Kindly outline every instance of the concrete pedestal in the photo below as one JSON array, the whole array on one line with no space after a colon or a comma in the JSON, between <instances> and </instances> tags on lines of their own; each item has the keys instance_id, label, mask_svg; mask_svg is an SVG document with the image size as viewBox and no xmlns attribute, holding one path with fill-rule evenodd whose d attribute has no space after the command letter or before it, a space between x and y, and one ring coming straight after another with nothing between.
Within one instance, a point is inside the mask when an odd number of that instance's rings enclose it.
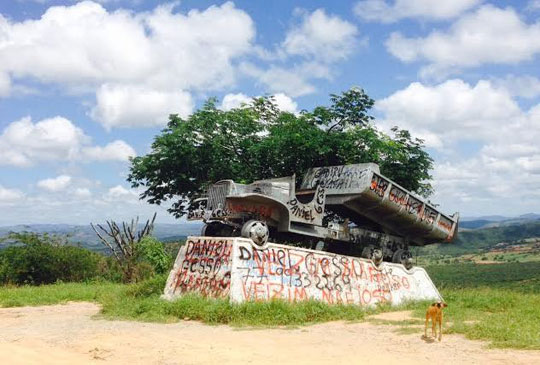
<instances>
[{"instance_id":1,"label":"concrete pedestal","mask_svg":"<svg viewBox=\"0 0 540 365\"><path fill-rule=\"evenodd\" d=\"M417 267L407 270L402 265L384 262L377 268L371 260L270 243L261 248L248 239L231 237L188 237L186 244L181 248L168 278L163 297L170 300L189 292L195 292L205 296L217 298L228 298L237 303L246 301L280 299L291 301L298 301L311 299L318 300L331 304L353 304L369 306L384 302L396 305L408 300L442 300L440 294L424 269Z\"/></svg>"}]
</instances>

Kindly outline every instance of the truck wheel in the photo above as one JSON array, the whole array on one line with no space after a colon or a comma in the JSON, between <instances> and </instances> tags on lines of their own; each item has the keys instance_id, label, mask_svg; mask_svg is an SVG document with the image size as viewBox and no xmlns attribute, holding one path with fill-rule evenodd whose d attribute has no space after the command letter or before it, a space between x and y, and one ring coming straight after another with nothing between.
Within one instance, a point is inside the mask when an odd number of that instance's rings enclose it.
<instances>
[{"instance_id":1,"label":"truck wheel","mask_svg":"<svg viewBox=\"0 0 540 365\"><path fill-rule=\"evenodd\" d=\"M265 222L260 221L256 220L250 220L244 224L241 231L241 236L247 238L251 239L255 244L259 246L263 246L268 240L269 235L269 231L268 227Z\"/></svg>"},{"instance_id":2,"label":"truck wheel","mask_svg":"<svg viewBox=\"0 0 540 365\"><path fill-rule=\"evenodd\" d=\"M229 226L229 225L218 222L209 222L211 223L204 224L201 231L201 236L214 237L229 237L233 236L233 227Z\"/></svg>"},{"instance_id":3,"label":"truck wheel","mask_svg":"<svg viewBox=\"0 0 540 365\"><path fill-rule=\"evenodd\" d=\"M392 262L401 264L407 269L408 269L412 268L413 264L412 263L412 256L409 250L397 249L393 255Z\"/></svg>"},{"instance_id":4,"label":"truck wheel","mask_svg":"<svg viewBox=\"0 0 540 365\"><path fill-rule=\"evenodd\" d=\"M372 260L376 266L379 266L380 264L383 260L383 254L381 249L377 248L373 245L369 245L363 249L361 257Z\"/></svg>"}]
</instances>

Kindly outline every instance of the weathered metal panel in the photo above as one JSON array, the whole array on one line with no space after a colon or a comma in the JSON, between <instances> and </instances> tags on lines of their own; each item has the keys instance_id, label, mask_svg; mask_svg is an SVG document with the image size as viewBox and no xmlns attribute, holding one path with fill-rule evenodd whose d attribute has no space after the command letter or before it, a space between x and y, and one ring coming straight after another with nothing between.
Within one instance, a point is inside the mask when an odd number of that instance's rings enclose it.
<instances>
[{"instance_id":1,"label":"weathered metal panel","mask_svg":"<svg viewBox=\"0 0 540 365\"><path fill-rule=\"evenodd\" d=\"M326 191L326 206L340 208L344 206L358 214L376 222L392 232L408 238L411 243L420 245L445 241L451 241L457 231L457 217L444 215L423 199L410 192L379 173L378 165L372 163L312 168L307 171L302 182L302 189L312 189L318 186L324 187Z\"/></svg>"},{"instance_id":2,"label":"weathered metal panel","mask_svg":"<svg viewBox=\"0 0 540 365\"><path fill-rule=\"evenodd\" d=\"M397 305L406 300L440 300L441 296L424 269L415 267L407 271L402 265L383 262L378 268L370 260L270 243L263 248L256 246L249 239L237 238L189 237L186 245L180 250L173 269L170 274L165 289L164 298L172 299L186 292L195 292L212 297L229 297L232 302L241 302L253 300L269 300L278 298L289 301L297 301L311 299L318 300L331 304L354 304L368 306L383 302Z\"/></svg>"},{"instance_id":3,"label":"weathered metal panel","mask_svg":"<svg viewBox=\"0 0 540 365\"><path fill-rule=\"evenodd\" d=\"M370 186L371 178L373 172L379 172L379 166L370 162L365 164L357 164L337 166L320 167L308 169L303 179L301 186L302 189L314 189L318 186L325 188L327 194L356 194Z\"/></svg>"}]
</instances>

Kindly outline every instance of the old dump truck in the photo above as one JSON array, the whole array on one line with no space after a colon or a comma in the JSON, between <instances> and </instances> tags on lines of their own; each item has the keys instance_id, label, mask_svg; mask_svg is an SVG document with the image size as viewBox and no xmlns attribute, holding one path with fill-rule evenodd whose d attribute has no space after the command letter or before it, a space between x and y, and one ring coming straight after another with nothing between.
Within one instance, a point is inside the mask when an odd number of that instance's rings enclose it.
<instances>
[{"instance_id":1,"label":"old dump truck","mask_svg":"<svg viewBox=\"0 0 540 365\"><path fill-rule=\"evenodd\" d=\"M301 243L316 249L339 253L349 253L351 248L361 256L372 260L377 264L386 261L403 264L408 269L412 267L412 257L409 247L451 241L456 237L459 214L445 215L429 203L380 174L378 164L369 163L348 165L310 168L306 173L297 191L295 175L281 178L261 180L248 184L240 184L230 180L223 180L211 185L205 196L191 202L187 220L201 220L205 222L202 231L202 236L240 236L249 238L256 244L262 246L269 240L286 243Z\"/></svg>"}]
</instances>

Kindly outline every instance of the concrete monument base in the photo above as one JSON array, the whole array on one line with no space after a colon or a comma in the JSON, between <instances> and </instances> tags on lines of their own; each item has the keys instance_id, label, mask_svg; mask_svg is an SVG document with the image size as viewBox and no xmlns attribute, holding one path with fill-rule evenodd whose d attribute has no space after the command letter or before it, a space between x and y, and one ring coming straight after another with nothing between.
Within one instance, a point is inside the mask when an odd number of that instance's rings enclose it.
<instances>
[{"instance_id":1,"label":"concrete monument base","mask_svg":"<svg viewBox=\"0 0 540 365\"><path fill-rule=\"evenodd\" d=\"M262 247L257 246L249 239L233 237L188 237L186 244L180 249L173 268L170 272L164 292L163 298L172 300L186 293L193 292L213 298L230 298L231 302L260 301L276 299L295 301L314 299L331 304L351 304L370 306L380 303L400 304L408 300L442 300L439 292L424 269L416 266L407 271L403 265L384 262L378 267L370 260L272 243L268 243Z\"/></svg>"}]
</instances>

